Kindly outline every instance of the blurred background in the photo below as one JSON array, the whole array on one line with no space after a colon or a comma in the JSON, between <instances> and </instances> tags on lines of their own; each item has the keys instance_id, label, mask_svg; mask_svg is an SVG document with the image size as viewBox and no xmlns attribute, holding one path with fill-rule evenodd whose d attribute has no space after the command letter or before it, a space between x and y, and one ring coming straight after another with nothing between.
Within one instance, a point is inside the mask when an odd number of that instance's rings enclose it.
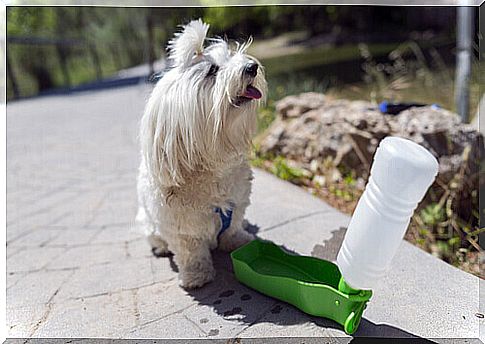
<instances>
[{"instance_id":1,"label":"blurred background","mask_svg":"<svg viewBox=\"0 0 485 344\"><path fill-rule=\"evenodd\" d=\"M451 111L455 108L453 90L456 54L456 8L357 6L266 6L262 7L162 8L45 7L9 7L7 12L8 56L8 99L37 95L62 87L70 87L116 75L120 70L163 59L165 54L164 47L178 26L194 18L202 18L211 25L211 34L241 40L252 36L256 39L251 52L262 61L266 68L270 87L270 100L304 90L329 91L359 99L405 98L412 94L414 100L429 103L438 103ZM474 59L470 93L472 112L478 103L478 79L477 46L474 40Z\"/></svg>"},{"instance_id":2,"label":"blurred background","mask_svg":"<svg viewBox=\"0 0 485 344\"><path fill-rule=\"evenodd\" d=\"M479 276L484 254L478 240L483 231L479 226L479 157L483 150L483 138L475 126L466 123L476 123L480 97L480 66L478 62L478 10L471 9L461 17L457 8L446 7L324 6L257 6L251 7L172 8L59 7L7 7L7 99L11 102L30 97L152 82L164 68L165 46L179 25L199 17L211 25L210 35L243 41L252 36L255 40L249 52L260 60L265 67L269 87L268 102L259 112L258 133L252 153L252 163L308 190L344 212L351 214L367 180L372 155L380 139L391 134L411 138L429 148L440 160L440 177L414 216L406 239L437 257ZM400 105L411 102L415 107L394 113L382 108L382 101ZM461 51L465 63L456 64Z\"/></svg>"}]
</instances>

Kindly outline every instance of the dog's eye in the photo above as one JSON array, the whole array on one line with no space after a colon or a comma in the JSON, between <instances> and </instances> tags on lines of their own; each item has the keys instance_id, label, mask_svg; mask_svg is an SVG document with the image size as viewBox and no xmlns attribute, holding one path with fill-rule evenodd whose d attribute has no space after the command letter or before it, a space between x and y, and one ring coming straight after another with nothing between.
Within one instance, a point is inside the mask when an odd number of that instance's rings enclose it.
<instances>
[{"instance_id":1,"label":"dog's eye","mask_svg":"<svg viewBox=\"0 0 485 344\"><path fill-rule=\"evenodd\" d=\"M219 70L219 66L218 66L214 64L212 64L209 70L207 75L208 77L216 75Z\"/></svg>"}]
</instances>

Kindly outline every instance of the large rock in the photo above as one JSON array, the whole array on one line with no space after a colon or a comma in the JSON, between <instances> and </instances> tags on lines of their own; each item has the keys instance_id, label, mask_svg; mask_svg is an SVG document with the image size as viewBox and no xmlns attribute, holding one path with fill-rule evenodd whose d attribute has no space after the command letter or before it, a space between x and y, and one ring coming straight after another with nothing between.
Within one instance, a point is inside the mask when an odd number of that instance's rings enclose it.
<instances>
[{"instance_id":1,"label":"large rock","mask_svg":"<svg viewBox=\"0 0 485 344\"><path fill-rule=\"evenodd\" d=\"M319 108L323 105L325 101L325 97L323 94L311 92L307 92L297 96L289 96L279 101L276 105L276 110L281 116L285 118L294 117L298 117L303 113L313 109Z\"/></svg>"},{"instance_id":2,"label":"large rock","mask_svg":"<svg viewBox=\"0 0 485 344\"><path fill-rule=\"evenodd\" d=\"M376 146L381 139L390 134L391 129L387 121L371 103L362 101L332 100L322 97L318 98L313 92L310 97L306 94L287 97L278 102L276 106L278 116L261 141L261 149L263 153L271 153L277 155L282 155L290 159L299 161L305 167L309 166L313 161L322 161L328 157L334 158L335 165L342 165L354 169L365 169L370 162ZM309 106L304 105L305 100L310 100Z\"/></svg>"},{"instance_id":3,"label":"large rock","mask_svg":"<svg viewBox=\"0 0 485 344\"><path fill-rule=\"evenodd\" d=\"M260 144L262 154L281 155L285 157L317 175L324 169L324 162L331 158L334 166L340 169L350 169L357 172L357 176L365 179L368 175L373 156L380 140L389 135L398 136L410 139L424 146L436 156L440 163L440 171L434 188L438 196L444 191L443 187L462 174L465 181L459 193L460 202L454 202L462 208L464 218L468 219L472 208L470 205L472 194L478 190L478 181L479 157L484 151L483 136L470 125L461 123L459 116L444 109L437 109L430 106L410 108L395 116L382 114L376 105L363 101L336 100L315 93L305 94L286 97L276 104L277 118L261 139Z\"/></svg>"}]
</instances>

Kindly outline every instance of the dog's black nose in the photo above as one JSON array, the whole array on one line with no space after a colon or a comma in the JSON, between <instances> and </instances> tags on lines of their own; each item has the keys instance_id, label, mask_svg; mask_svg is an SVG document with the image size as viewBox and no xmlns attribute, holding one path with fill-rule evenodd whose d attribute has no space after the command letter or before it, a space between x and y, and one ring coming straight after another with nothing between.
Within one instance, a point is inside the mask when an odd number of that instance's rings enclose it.
<instances>
[{"instance_id":1,"label":"dog's black nose","mask_svg":"<svg viewBox=\"0 0 485 344\"><path fill-rule=\"evenodd\" d=\"M252 77L254 77L257 75L258 65L258 64L254 62L250 62L245 66L244 71L244 73Z\"/></svg>"}]
</instances>

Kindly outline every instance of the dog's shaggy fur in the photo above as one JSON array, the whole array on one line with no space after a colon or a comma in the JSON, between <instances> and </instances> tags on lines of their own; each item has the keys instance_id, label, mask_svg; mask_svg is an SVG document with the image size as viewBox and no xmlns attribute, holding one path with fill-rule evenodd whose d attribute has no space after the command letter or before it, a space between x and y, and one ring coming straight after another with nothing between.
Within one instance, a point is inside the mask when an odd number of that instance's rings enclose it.
<instances>
[{"instance_id":1,"label":"dog's shaggy fur","mask_svg":"<svg viewBox=\"0 0 485 344\"><path fill-rule=\"evenodd\" d=\"M181 286L188 288L199 287L213 279L215 274L211 258L211 250L217 247L226 251L230 251L251 240L252 236L243 229L243 216L249 203L252 175L246 156L256 125L256 109L266 95L266 83L261 65L256 60L245 53L250 43L230 45L223 39L205 39L209 26L198 19L189 23L169 44L169 59L172 67L157 83L149 99L140 125L141 161L138 179L138 195L139 207L136 221L146 234L154 252L159 255L173 253L178 269ZM219 214L214 211L218 208L225 212L232 210L232 221L230 227L218 238L222 220ZM205 40L211 44L204 48Z\"/></svg>"}]
</instances>

